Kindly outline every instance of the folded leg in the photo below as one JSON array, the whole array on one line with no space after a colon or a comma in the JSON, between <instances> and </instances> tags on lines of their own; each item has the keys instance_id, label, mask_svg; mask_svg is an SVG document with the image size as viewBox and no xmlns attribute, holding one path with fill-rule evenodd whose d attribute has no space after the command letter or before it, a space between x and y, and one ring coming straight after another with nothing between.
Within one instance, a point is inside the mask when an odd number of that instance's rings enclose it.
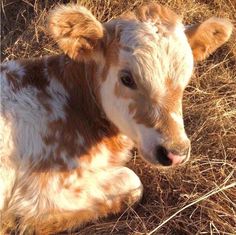
<instances>
[{"instance_id":1,"label":"folded leg","mask_svg":"<svg viewBox=\"0 0 236 235\"><path fill-rule=\"evenodd\" d=\"M75 171L63 176L54 176L49 179L43 189L41 187L39 194L35 196L30 193L26 193L25 195L21 195L22 205L27 205L27 207L31 209L30 211L24 210L27 208L15 208L14 211L19 210L18 214L21 214L20 227L24 228L26 227L31 228L36 231L37 234L51 234L72 228L111 214L122 212L126 208L132 205L141 199L143 190L142 184L138 176L131 170L125 167L115 167L104 170L99 169L83 172L82 174ZM26 191L26 189L24 184L24 192L32 192L29 187ZM32 187L35 189L35 183L31 180ZM40 176L37 176L37 183L39 180ZM16 193L19 197L19 190ZM19 198L14 199L19 202ZM32 208L34 208L35 212L32 212ZM15 207L12 204L12 209Z\"/></svg>"}]
</instances>

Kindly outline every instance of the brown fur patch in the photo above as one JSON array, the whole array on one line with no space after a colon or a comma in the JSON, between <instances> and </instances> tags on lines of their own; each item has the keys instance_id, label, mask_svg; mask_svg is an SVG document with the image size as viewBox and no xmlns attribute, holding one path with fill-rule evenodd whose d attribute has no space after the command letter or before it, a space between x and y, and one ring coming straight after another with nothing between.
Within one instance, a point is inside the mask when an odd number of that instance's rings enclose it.
<instances>
[{"instance_id":1,"label":"brown fur patch","mask_svg":"<svg viewBox=\"0 0 236 235\"><path fill-rule=\"evenodd\" d=\"M104 55L105 59L105 65L103 69L101 77L103 82L106 80L108 74L109 68L110 70L111 65L118 65L119 61L118 55L119 57L119 51L120 47L119 42L118 43L116 36L115 38L115 33L110 31L110 37L112 38L110 42L107 42Z\"/></svg>"},{"instance_id":2,"label":"brown fur patch","mask_svg":"<svg viewBox=\"0 0 236 235\"><path fill-rule=\"evenodd\" d=\"M54 234L58 232L65 231L68 229L73 230L73 228L80 226L92 221L96 220L100 217L105 217L110 214L115 214L121 211L124 207L125 202L123 197L118 200L114 200L111 206L108 206L105 202L97 201L93 202L96 206L96 210L88 210L69 212L63 212L51 211L36 220L32 218L28 219L25 223L30 225L35 230L36 234L43 234L45 235Z\"/></svg>"},{"instance_id":3,"label":"brown fur patch","mask_svg":"<svg viewBox=\"0 0 236 235\"><path fill-rule=\"evenodd\" d=\"M43 106L48 113L51 113L52 111L52 109L48 101L48 100L52 98L51 97L46 91L44 92L39 92L37 95L38 100Z\"/></svg>"},{"instance_id":4,"label":"brown fur patch","mask_svg":"<svg viewBox=\"0 0 236 235\"><path fill-rule=\"evenodd\" d=\"M121 84L122 83L118 81L115 85L114 92L114 94L118 97L122 97L124 99L129 99L133 97L132 92L129 88L123 89L125 88L121 86L125 86Z\"/></svg>"},{"instance_id":5,"label":"brown fur patch","mask_svg":"<svg viewBox=\"0 0 236 235\"><path fill-rule=\"evenodd\" d=\"M23 79L22 80L21 87L31 86L35 87L39 90L43 90L48 86L49 82L47 77L45 77L44 71L45 67L45 63L44 59L40 58L36 58L38 59L24 60L20 60L19 63L24 69L25 71L25 75Z\"/></svg>"}]
</instances>

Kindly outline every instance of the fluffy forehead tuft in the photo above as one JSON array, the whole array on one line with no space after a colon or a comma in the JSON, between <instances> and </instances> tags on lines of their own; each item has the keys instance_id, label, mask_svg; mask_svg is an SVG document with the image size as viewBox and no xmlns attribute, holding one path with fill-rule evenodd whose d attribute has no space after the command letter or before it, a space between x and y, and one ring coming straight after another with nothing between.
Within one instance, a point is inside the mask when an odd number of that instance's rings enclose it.
<instances>
[{"instance_id":1,"label":"fluffy forehead tuft","mask_svg":"<svg viewBox=\"0 0 236 235\"><path fill-rule=\"evenodd\" d=\"M163 33L163 26L159 27L150 22L127 21L129 22L122 22L120 26L122 30L120 34L120 50L119 59L121 66L131 70L139 86L152 91L164 91L166 86L166 80L170 79L173 83L174 86L180 87L184 88L187 84L191 75L193 68L193 57L192 52L185 35L183 25L179 23L172 31L166 32Z\"/></svg>"}]
</instances>

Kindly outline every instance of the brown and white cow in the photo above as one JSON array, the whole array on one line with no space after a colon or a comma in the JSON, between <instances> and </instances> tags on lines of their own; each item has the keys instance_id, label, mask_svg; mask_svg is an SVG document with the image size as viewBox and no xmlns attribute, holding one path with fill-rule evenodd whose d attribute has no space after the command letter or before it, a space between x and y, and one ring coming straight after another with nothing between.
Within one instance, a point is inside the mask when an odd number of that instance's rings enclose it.
<instances>
[{"instance_id":1,"label":"brown and white cow","mask_svg":"<svg viewBox=\"0 0 236 235\"><path fill-rule=\"evenodd\" d=\"M142 184L138 176L131 170L124 166L129 159L129 151L135 145L145 160L156 165L170 166L179 164L189 159L190 149L190 142L185 132L182 114L182 96L192 74L194 61L202 60L229 39L232 29L232 24L223 19L211 18L201 24L185 28L176 14L167 8L156 4L140 6L135 12L127 12L120 17L102 24L84 7L76 5L59 6L51 12L48 23L50 33L65 54L27 60L9 61L1 64L1 106L0 129L1 136L0 157L0 208L5 228L10 218L16 220L19 230L23 231L27 228L32 228L40 234L50 234L73 227L112 213L117 213L127 206L132 205L142 197Z\"/></svg>"}]
</instances>

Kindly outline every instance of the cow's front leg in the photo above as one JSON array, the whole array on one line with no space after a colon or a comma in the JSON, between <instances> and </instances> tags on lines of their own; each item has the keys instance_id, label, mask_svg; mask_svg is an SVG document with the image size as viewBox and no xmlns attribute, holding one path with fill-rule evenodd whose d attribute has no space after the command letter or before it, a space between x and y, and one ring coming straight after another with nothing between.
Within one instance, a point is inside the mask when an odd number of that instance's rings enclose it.
<instances>
[{"instance_id":1,"label":"cow's front leg","mask_svg":"<svg viewBox=\"0 0 236 235\"><path fill-rule=\"evenodd\" d=\"M133 205L141 199L143 191L143 187L141 182L138 176L130 169L126 167L116 168L110 169L100 175L99 183L99 187L101 191L104 196L104 204L108 210L108 214L113 213L118 213L128 207ZM102 199L97 196L97 200L99 201ZM94 207L97 207L96 202Z\"/></svg>"},{"instance_id":2,"label":"cow's front leg","mask_svg":"<svg viewBox=\"0 0 236 235\"><path fill-rule=\"evenodd\" d=\"M86 224L87 222L94 221L99 218L105 217L112 214L116 214L124 211L128 207L133 205L141 199L143 191L143 186L138 176L133 171L126 167L117 167L113 168L109 168L105 170L100 170L98 169L82 173L83 176L76 181L74 178L74 186L72 185L67 190L67 204L68 208L60 208L63 204L58 204L59 210L55 217L56 221L53 220L49 223L42 223L36 228L39 234L53 233ZM68 187L68 183L65 179L65 187ZM50 232L50 227L53 223L54 226ZM74 177L69 177L68 179L73 178ZM76 194L78 198L75 198ZM70 211L67 209L70 208Z\"/></svg>"},{"instance_id":3,"label":"cow's front leg","mask_svg":"<svg viewBox=\"0 0 236 235\"><path fill-rule=\"evenodd\" d=\"M85 170L79 173L76 170L63 176L63 180L60 180L61 175L56 174L51 178L48 179L45 189L40 188L40 194L33 201L35 204L35 200L41 206L48 204L49 207L39 208L34 208L38 210L32 213L38 215L28 217L30 213L22 210L29 209L29 207L21 208L18 213L22 215L22 227L32 228L38 234L54 234L57 232L63 231L86 224L87 222L94 221L99 218L122 212L128 207L139 201L142 197L143 187L139 178L131 169L124 167L113 167L115 168ZM23 191L27 194L21 196L21 200L32 201L32 194L30 188L26 191ZM30 180L32 188L39 180L40 176L38 176ZM45 202L45 194L47 198Z\"/></svg>"}]
</instances>

